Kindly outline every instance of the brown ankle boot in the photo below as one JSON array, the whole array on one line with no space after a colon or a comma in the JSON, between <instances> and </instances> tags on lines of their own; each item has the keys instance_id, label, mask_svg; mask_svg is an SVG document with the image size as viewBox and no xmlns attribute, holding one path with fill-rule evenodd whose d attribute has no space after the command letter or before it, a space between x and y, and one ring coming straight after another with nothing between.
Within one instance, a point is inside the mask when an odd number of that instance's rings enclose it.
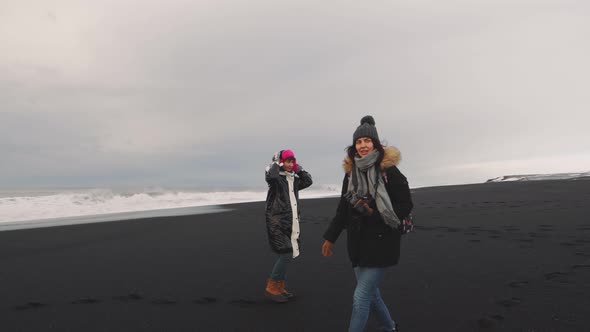
<instances>
[{"instance_id":1,"label":"brown ankle boot","mask_svg":"<svg viewBox=\"0 0 590 332\"><path fill-rule=\"evenodd\" d=\"M292 293L286 290L286 281L284 280L279 280L279 289L282 295L289 299L293 298L294 296Z\"/></svg>"},{"instance_id":2,"label":"brown ankle boot","mask_svg":"<svg viewBox=\"0 0 590 332\"><path fill-rule=\"evenodd\" d=\"M266 297L267 297L273 301L279 303L283 303L288 301L288 298L284 296L280 290L280 281L274 280L269 278L267 281L265 292Z\"/></svg>"}]
</instances>

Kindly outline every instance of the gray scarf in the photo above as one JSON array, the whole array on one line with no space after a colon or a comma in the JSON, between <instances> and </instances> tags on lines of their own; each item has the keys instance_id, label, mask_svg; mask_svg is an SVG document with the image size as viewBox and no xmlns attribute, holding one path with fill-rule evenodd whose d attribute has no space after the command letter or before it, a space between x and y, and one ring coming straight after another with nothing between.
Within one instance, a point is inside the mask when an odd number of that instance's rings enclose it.
<instances>
[{"instance_id":1,"label":"gray scarf","mask_svg":"<svg viewBox=\"0 0 590 332\"><path fill-rule=\"evenodd\" d=\"M369 194L374 198L378 209L385 224L396 230L401 223L400 220L395 213L390 199L385 187L383 179L375 164L380 154L378 150L374 150L363 157L355 157L347 190L357 197L363 197Z\"/></svg>"}]
</instances>

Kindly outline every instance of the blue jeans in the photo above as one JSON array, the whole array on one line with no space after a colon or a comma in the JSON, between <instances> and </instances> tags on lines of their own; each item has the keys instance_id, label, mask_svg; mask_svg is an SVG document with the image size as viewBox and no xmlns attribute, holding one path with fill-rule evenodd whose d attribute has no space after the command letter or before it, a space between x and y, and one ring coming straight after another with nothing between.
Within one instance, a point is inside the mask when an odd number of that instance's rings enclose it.
<instances>
[{"instance_id":1,"label":"blue jeans","mask_svg":"<svg viewBox=\"0 0 590 332\"><path fill-rule=\"evenodd\" d=\"M388 268L355 267L354 270L356 276L357 282L353 297L353 303L352 314L349 327L349 332L363 332L371 311L375 314L379 324L380 329L384 331L392 331L395 327L395 323L391 317L388 309L382 299L378 287L379 283L383 280L385 272Z\"/></svg>"},{"instance_id":2,"label":"blue jeans","mask_svg":"<svg viewBox=\"0 0 590 332\"><path fill-rule=\"evenodd\" d=\"M277 259L275 263L272 271L270 275L270 278L274 280L285 280L286 277L287 267L289 263L292 259L292 253L289 253L285 254L280 254Z\"/></svg>"}]
</instances>

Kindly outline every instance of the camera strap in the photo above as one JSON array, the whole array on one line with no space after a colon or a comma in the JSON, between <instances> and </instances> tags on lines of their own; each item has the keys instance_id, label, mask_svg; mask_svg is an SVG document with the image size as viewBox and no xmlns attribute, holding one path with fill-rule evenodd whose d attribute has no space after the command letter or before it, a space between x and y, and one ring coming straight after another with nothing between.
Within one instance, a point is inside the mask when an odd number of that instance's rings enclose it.
<instances>
[{"instance_id":1,"label":"camera strap","mask_svg":"<svg viewBox=\"0 0 590 332\"><path fill-rule=\"evenodd\" d=\"M381 174L378 165L375 165L375 175L374 186L374 190L375 196L377 195L377 191L378 185L380 181L379 182L379 177Z\"/></svg>"}]
</instances>

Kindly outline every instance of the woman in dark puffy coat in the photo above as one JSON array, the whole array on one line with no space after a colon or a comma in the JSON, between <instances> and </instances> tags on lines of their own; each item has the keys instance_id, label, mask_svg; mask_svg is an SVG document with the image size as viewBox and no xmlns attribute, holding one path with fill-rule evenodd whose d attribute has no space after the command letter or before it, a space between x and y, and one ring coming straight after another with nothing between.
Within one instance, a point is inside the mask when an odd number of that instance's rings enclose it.
<instances>
[{"instance_id":1,"label":"woman in dark puffy coat","mask_svg":"<svg viewBox=\"0 0 590 332\"><path fill-rule=\"evenodd\" d=\"M300 232L298 195L299 190L309 187L312 183L311 175L298 165L294 153L290 150L282 150L273 156L273 162L267 167L265 177L268 184L268 192L266 200L266 223L269 241L271 248L278 256L266 285L265 295L275 302L285 302L294 295L285 289L286 281L286 272L288 264L291 260L299 255L299 236Z\"/></svg>"},{"instance_id":2,"label":"woman in dark puffy coat","mask_svg":"<svg viewBox=\"0 0 590 332\"><path fill-rule=\"evenodd\" d=\"M353 143L348 149L344 164L345 175L340 199L336 214L324 235L325 240L322 249L322 254L327 257L333 254L331 247L336 241L343 229L347 229L347 248L357 281L353 297L353 305L349 331L363 331L371 310L375 314L383 331L399 331L380 295L379 286L388 268L398 263L400 254L400 245L403 220L409 217L413 205L407 180L397 167L400 160L400 153L398 149L381 145L375 125L374 119L369 115L361 119L361 124L353 134Z\"/></svg>"}]
</instances>

